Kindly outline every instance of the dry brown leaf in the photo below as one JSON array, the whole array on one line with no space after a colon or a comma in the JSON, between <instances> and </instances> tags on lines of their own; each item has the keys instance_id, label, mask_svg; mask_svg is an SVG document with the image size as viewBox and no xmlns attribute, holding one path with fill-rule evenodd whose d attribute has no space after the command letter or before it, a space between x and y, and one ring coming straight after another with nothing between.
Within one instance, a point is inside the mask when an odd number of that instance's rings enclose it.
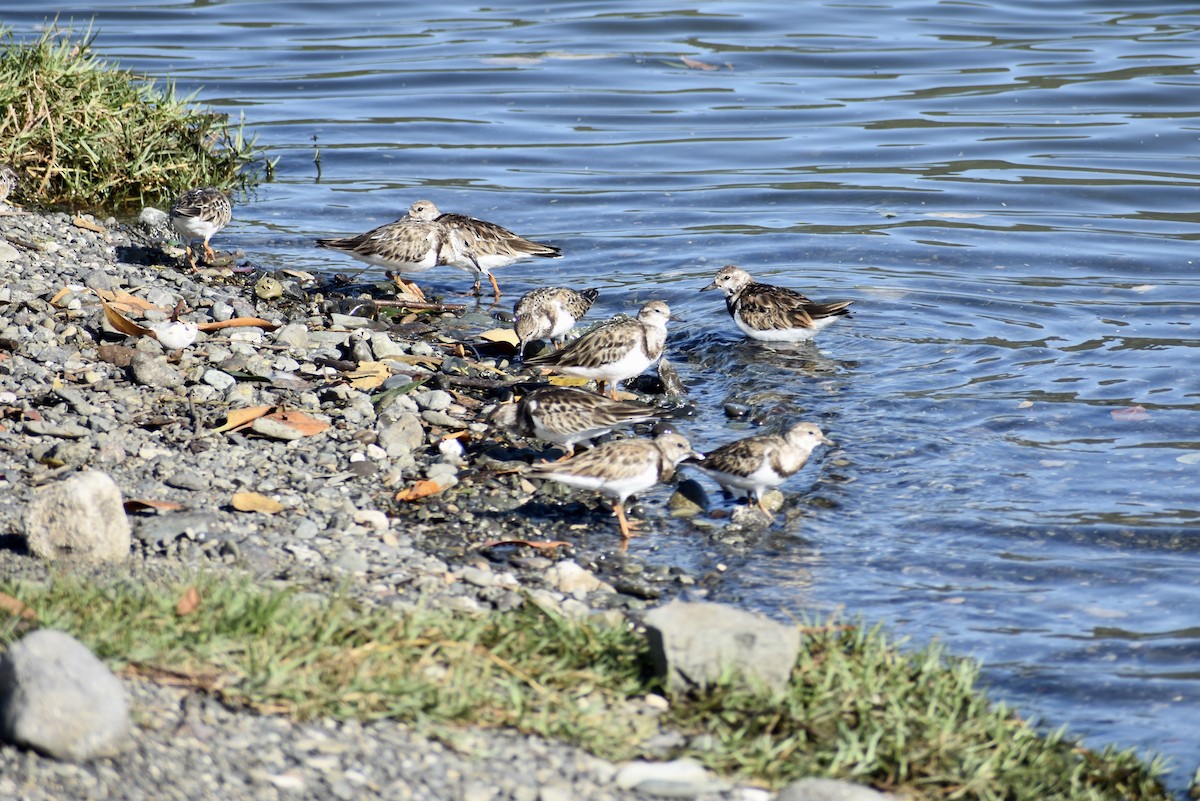
<instances>
[{"instance_id":1,"label":"dry brown leaf","mask_svg":"<svg viewBox=\"0 0 1200 801\"><path fill-rule=\"evenodd\" d=\"M214 430L218 432L232 431L248 425L254 420L267 415L277 407L274 406L260 406L230 410L227 415L225 424Z\"/></svg>"},{"instance_id":2,"label":"dry brown leaf","mask_svg":"<svg viewBox=\"0 0 1200 801\"><path fill-rule=\"evenodd\" d=\"M0 592L0 610L7 611L10 615L17 616L28 620L32 620L36 618L36 613L28 606L13 596Z\"/></svg>"},{"instance_id":3,"label":"dry brown leaf","mask_svg":"<svg viewBox=\"0 0 1200 801\"><path fill-rule=\"evenodd\" d=\"M358 368L346 374L346 378L350 380L350 385L355 389L367 391L377 389L391 376L391 372L385 363L380 361L367 361L358 363Z\"/></svg>"},{"instance_id":4,"label":"dry brown leaf","mask_svg":"<svg viewBox=\"0 0 1200 801\"><path fill-rule=\"evenodd\" d=\"M717 70L719 67L682 55L680 57L683 64L690 69L698 69L708 71Z\"/></svg>"},{"instance_id":5,"label":"dry brown leaf","mask_svg":"<svg viewBox=\"0 0 1200 801\"><path fill-rule=\"evenodd\" d=\"M183 504L171 501L163 501L144 499L126 499L123 504L124 510L128 513L134 513L147 510L166 511L176 511L185 508Z\"/></svg>"},{"instance_id":6,"label":"dry brown leaf","mask_svg":"<svg viewBox=\"0 0 1200 801\"><path fill-rule=\"evenodd\" d=\"M123 311L163 310L155 306L147 300L123 291L113 291L98 289L93 291L103 300L107 301L113 308Z\"/></svg>"},{"instance_id":7,"label":"dry brown leaf","mask_svg":"<svg viewBox=\"0 0 1200 801\"><path fill-rule=\"evenodd\" d=\"M77 214L73 219L72 222L76 227L81 228L98 233L102 233L106 230L101 226Z\"/></svg>"},{"instance_id":8,"label":"dry brown leaf","mask_svg":"<svg viewBox=\"0 0 1200 801\"><path fill-rule=\"evenodd\" d=\"M175 610L176 615L179 617L187 616L195 612L199 607L201 602L201 598L198 591L195 586L189 586L185 591L178 601Z\"/></svg>"},{"instance_id":9,"label":"dry brown leaf","mask_svg":"<svg viewBox=\"0 0 1200 801\"><path fill-rule=\"evenodd\" d=\"M56 292L49 302L53 306L58 306L63 297L75 291L71 286L64 286Z\"/></svg>"},{"instance_id":10,"label":"dry brown leaf","mask_svg":"<svg viewBox=\"0 0 1200 801\"><path fill-rule=\"evenodd\" d=\"M395 500L402 501L412 501L435 494L441 491L442 487L438 482L426 479L417 481L412 485L396 493Z\"/></svg>"},{"instance_id":11,"label":"dry brown leaf","mask_svg":"<svg viewBox=\"0 0 1200 801\"><path fill-rule=\"evenodd\" d=\"M267 514L275 514L284 510L284 506L278 501L256 492L240 492L234 494L231 500L232 507L239 511L255 511Z\"/></svg>"},{"instance_id":12,"label":"dry brown leaf","mask_svg":"<svg viewBox=\"0 0 1200 801\"><path fill-rule=\"evenodd\" d=\"M326 430L331 426L328 422L317 419L298 411L281 409L266 416L301 432L305 436L312 436Z\"/></svg>"},{"instance_id":13,"label":"dry brown leaf","mask_svg":"<svg viewBox=\"0 0 1200 801\"><path fill-rule=\"evenodd\" d=\"M510 328L495 328L481 333L480 337L488 342L505 343L510 344L516 348L519 344L519 340L514 329Z\"/></svg>"},{"instance_id":14,"label":"dry brown leaf","mask_svg":"<svg viewBox=\"0 0 1200 801\"><path fill-rule=\"evenodd\" d=\"M125 317L108 303L103 297L97 294L104 310L105 318L113 329L127 336L138 337L151 335L151 331L137 324Z\"/></svg>"},{"instance_id":15,"label":"dry brown leaf","mask_svg":"<svg viewBox=\"0 0 1200 801\"><path fill-rule=\"evenodd\" d=\"M260 318L244 317L240 317L222 321L217 321L198 324L198 329L202 331L209 331L235 327L257 327L269 331L275 330L278 326L271 322Z\"/></svg>"}]
</instances>

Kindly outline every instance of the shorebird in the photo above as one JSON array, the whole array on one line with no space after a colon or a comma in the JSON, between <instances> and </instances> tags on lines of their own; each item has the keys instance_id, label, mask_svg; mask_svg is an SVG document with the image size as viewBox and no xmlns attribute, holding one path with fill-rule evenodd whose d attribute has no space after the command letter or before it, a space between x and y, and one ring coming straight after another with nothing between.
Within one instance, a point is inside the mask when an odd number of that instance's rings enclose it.
<instances>
[{"instance_id":1,"label":"shorebird","mask_svg":"<svg viewBox=\"0 0 1200 801\"><path fill-rule=\"evenodd\" d=\"M18 185L18 174L15 168L10 164L0 164L0 205L5 204L10 193Z\"/></svg>"},{"instance_id":2,"label":"shorebird","mask_svg":"<svg viewBox=\"0 0 1200 801\"><path fill-rule=\"evenodd\" d=\"M518 339L518 358L523 355L525 347L529 342L539 339L549 339L556 348L561 344L555 340L570 331L579 319L585 315L598 296L598 289L593 288L579 291L563 287L543 287L526 292L514 303L514 329Z\"/></svg>"},{"instance_id":3,"label":"shorebird","mask_svg":"<svg viewBox=\"0 0 1200 801\"><path fill-rule=\"evenodd\" d=\"M642 307L636 318L621 316L613 319L586 333L561 349L525 360L527 365L544 367L563 374L596 380L602 394L608 381L614 384L613 397L617 382L639 375L661 358L665 346L667 321L670 317L670 309L664 301L651 301Z\"/></svg>"},{"instance_id":4,"label":"shorebird","mask_svg":"<svg viewBox=\"0 0 1200 801\"><path fill-rule=\"evenodd\" d=\"M769 516L774 517L763 505L761 495L766 489L779 486L803 467L816 447L821 444L833 445L815 423L802 422L793 426L783 435L754 435L728 443L708 453L701 462L687 462L705 473L727 489L738 489L752 494L759 508Z\"/></svg>"},{"instance_id":5,"label":"shorebird","mask_svg":"<svg viewBox=\"0 0 1200 801\"><path fill-rule=\"evenodd\" d=\"M613 400L605 396L577 388L552 386L536 389L515 402L499 405L491 415L490 424L512 436L538 439L564 447L564 459L574 456L576 443L586 442L620 428L660 419L663 415L658 409L639 403Z\"/></svg>"},{"instance_id":6,"label":"shorebird","mask_svg":"<svg viewBox=\"0 0 1200 801\"><path fill-rule=\"evenodd\" d=\"M196 239L202 239L204 255L211 262L216 255L210 245L210 239L230 222L232 215L232 205L228 196L217 188L205 187L187 190L176 199L169 210L169 223L184 241L187 262L194 271L197 267L195 255L190 243Z\"/></svg>"},{"instance_id":7,"label":"shorebird","mask_svg":"<svg viewBox=\"0 0 1200 801\"><path fill-rule=\"evenodd\" d=\"M441 264L448 264L455 258L449 232L435 221L441 213L430 200L418 200L412 204L406 214L394 221L354 236L316 239L319 246L342 252L368 264L382 267L396 273L394 278L401 288L423 299L424 295L417 286L403 281L402 274L423 272Z\"/></svg>"},{"instance_id":8,"label":"shorebird","mask_svg":"<svg viewBox=\"0 0 1200 801\"><path fill-rule=\"evenodd\" d=\"M847 307L854 301L846 300L818 303L795 291L784 287L758 283L744 270L734 265L727 265L718 272L713 282L699 291L719 289L724 293L728 312L739 329L755 340L777 342L798 342L807 340L848 312Z\"/></svg>"},{"instance_id":9,"label":"shorebird","mask_svg":"<svg viewBox=\"0 0 1200 801\"><path fill-rule=\"evenodd\" d=\"M541 463L529 466L525 471L530 476L549 479L571 486L594 490L614 498L614 506L624 544L632 535L632 530L641 523L628 521L623 507L629 496L648 489L661 481L670 480L678 464L685 459L704 459L703 455L694 451L686 438L676 433L664 433L653 439L625 439L607 442L583 453L562 461Z\"/></svg>"},{"instance_id":10,"label":"shorebird","mask_svg":"<svg viewBox=\"0 0 1200 801\"><path fill-rule=\"evenodd\" d=\"M481 295L481 278L486 274L493 287L495 300L499 301L501 294L492 270L506 266L518 260L532 257L561 258L561 248L528 240L497 224L454 213L442 213L435 221L448 233L453 255L449 263L474 275L473 294Z\"/></svg>"}]
</instances>

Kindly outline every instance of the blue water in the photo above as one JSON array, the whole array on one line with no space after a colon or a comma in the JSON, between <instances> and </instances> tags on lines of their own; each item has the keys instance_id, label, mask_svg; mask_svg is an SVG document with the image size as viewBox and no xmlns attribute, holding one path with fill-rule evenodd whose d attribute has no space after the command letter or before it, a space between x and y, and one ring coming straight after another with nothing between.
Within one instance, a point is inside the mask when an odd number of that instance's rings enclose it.
<instances>
[{"instance_id":1,"label":"blue water","mask_svg":"<svg viewBox=\"0 0 1200 801\"><path fill-rule=\"evenodd\" d=\"M61 18L95 19L98 50L126 67L166 78L244 121L278 165L278 178L241 203L221 242L262 266L341 271L352 264L310 246L313 236L358 232L395 218L418 197L564 247L566 259L498 272L507 299L545 282L602 287L596 318L663 297L684 321L672 328L671 353L702 412L687 431L702 449L744 434L720 412L725 401L747 404L759 417L816 419L837 443L786 487L802 515L760 537L735 561L702 530L676 520L633 546L645 558L729 572L720 597L774 613L811 609L881 620L918 643L934 638L985 663L993 695L1054 726L1066 724L1093 745L1116 744L1171 756L1180 787L1198 763L1200 535L1200 386L1196 368L1200 159L1200 12L1169 2L703 2L690 9L656 1L529 5L226 2L62 3ZM856 313L804 348L772 349L743 342L714 293L696 293L725 262L819 298L854 298ZM469 278L453 271L426 273L426 290L461 293ZM35 35L45 11L6 13L19 38ZM1121 419L1130 406L1143 406L1146 419Z\"/></svg>"}]
</instances>

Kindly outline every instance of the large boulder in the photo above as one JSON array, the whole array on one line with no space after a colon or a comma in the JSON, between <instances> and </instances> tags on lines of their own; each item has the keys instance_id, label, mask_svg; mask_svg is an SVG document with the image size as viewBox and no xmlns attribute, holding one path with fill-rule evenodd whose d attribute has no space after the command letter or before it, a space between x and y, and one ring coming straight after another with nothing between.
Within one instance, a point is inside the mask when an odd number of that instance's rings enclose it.
<instances>
[{"instance_id":1,"label":"large boulder","mask_svg":"<svg viewBox=\"0 0 1200 801\"><path fill-rule=\"evenodd\" d=\"M24 526L27 546L33 554L49 561L69 557L90 562L121 562L128 558L131 545L131 528L123 507L121 493L113 480L103 471L85 471L41 489L29 505L24 516Z\"/></svg>"},{"instance_id":2,"label":"large boulder","mask_svg":"<svg viewBox=\"0 0 1200 801\"><path fill-rule=\"evenodd\" d=\"M645 620L651 654L660 675L667 677L668 689L678 691L707 688L726 676L758 689L781 692L785 689L799 653L800 635L798 627L781 624L761 615L714 603L690 603L674 601L648 613Z\"/></svg>"},{"instance_id":3,"label":"large boulder","mask_svg":"<svg viewBox=\"0 0 1200 801\"><path fill-rule=\"evenodd\" d=\"M130 720L124 688L108 668L83 645L66 633L43 628L30 633L12 645L0 658L0 735L5 741L31 748L60 760L81 761L114 753L130 731Z\"/></svg>"}]
</instances>

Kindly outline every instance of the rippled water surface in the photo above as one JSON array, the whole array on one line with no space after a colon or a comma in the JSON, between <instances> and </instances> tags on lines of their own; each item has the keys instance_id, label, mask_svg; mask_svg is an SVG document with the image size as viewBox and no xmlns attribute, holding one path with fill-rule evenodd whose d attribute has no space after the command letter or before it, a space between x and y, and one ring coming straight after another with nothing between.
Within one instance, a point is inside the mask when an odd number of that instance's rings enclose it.
<instances>
[{"instance_id":1,"label":"rippled water surface","mask_svg":"<svg viewBox=\"0 0 1200 801\"><path fill-rule=\"evenodd\" d=\"M1172 756L1180 786L1198 761L1200 672L1197 472L1200 468L1200 383L1197 377L1200 89L1200 13L1171 2L1014 4L979 2L570 2L529 5L225 2L78 3L63 1L62 18L95 19L98 49L127 67L172 79L219 109L241 114L279 165L279 178L242 204L218 246L240 248L262 266L331 270L351 265L310 246L312 236L360 231L394 218L419 197L563 246L564 260L499 272L506 298L547 281L602 287L598 317L663 297L684 321L673 328L670 352L703 412L686 429L702 449L741 435L746 424L725 419L724 403L745 404L756 418L817 420L837 442L786 487L799 513L749 544L744 557L729 564L725 598L768 611L845 608L922 642L933 636L986 663L993 695L1100 744L1134 746ZM771 349L742 341L715 295L696 293L728 261L819 298L854 298L856 315L823 333L816 346ZM665 533L635 542L645 557L713 570L719 557L704 531L673 521ZM463 273L427 273L426 288L453 293L468 288ZM6 14L19 38L36 34L44 12Z\"/></svg>"}]
</instances>

